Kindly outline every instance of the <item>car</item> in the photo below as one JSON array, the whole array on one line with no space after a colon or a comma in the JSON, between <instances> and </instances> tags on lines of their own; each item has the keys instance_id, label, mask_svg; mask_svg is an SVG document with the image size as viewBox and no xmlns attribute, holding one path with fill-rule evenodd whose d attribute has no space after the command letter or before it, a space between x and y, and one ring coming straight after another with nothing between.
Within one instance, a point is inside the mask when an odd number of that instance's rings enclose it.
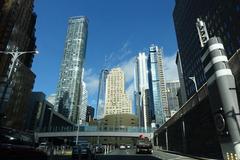
<instances>
[{"instance_id":1,"label":"car","mask_svg":"<svg viewBox=\"0 0 240 160\"><path fill-rule=\"evenodd\" d=\"M138 153L142 153L144 152L152 154L153 152L152 144L150 140L148 139L150 138L144 137L146 138L140 137L139 137L138 141L137 139L136 150L137 155Z\"/></svg>"},{"instance_id":2,"label":"car","mask_svg":"<svg viewBox=\"0 0 240 160\"><path fill-rule=\"evenodd\" d=\"M127 144L126 147L127 149L131 149L131 145L129 144Z\"/></svg>"},{"instance_id":3,"label":"car","mask_svg":"<svg viewBox=\"0 0 240 160\"><path fill-rule=\"evenodd\" d=\"M41 142L37 148L35 149L40 150L46 152L48 149L48 143L46 142Z\"/></svg>"},{"instance_id":4,"label":"car","mask_svg":"<svg viewBox=\"0 0 240 160\"><path fill-rule=\"evenodd\" d=\"M100 145L102 144L97 144L95 145L94 146L95 152L98 153L104 153L105 149L104 146Z\"/></svg>"},{"instance_id":5,"label":"car","mask_svg":"<svg viewBox=\"0 0 240 160\"><path fill-rule=\"evenodd\" d=\"M82 158L86 158L90 160L92 160L96 158L96 153L94 147L89 143L82 143L78 146L80 146L80 157Z\"/></svg>"},{"instance_id":6,"label":"car","mask_svg":"<svg viewBox=\"0 0 240 160\"><path fill-rule=\"evenodd\" d=\"M81 149L79 145L75 145L77 146L73 146L72 149L72 160L77 160L81 157L80 156Z\"/></svg>"},{"instance_id":7,"label":"car","mask_svg":"<svg viewBox=\"0 0 240 160\"><path fill-rule=\"evenodd\" d=\"M119 149L123 150L127 148L126 147L124 144L121 144L119 147Z\"/></svg>"}]
</instances>

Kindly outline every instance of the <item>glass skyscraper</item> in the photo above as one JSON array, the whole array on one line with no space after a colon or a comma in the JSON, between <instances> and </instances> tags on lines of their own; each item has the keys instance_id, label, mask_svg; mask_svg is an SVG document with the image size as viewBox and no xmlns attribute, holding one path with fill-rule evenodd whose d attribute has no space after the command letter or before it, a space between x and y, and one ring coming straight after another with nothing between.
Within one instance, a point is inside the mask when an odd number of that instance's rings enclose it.
<instances>
[{"instance_id":1,"label":"glass skyscraper","mask_svg":"<svg viewBox=\"0 0 240 160\"><path fill-rule=\"evenodd\" d=\"M87 41L88 29L88 22L87 18L82 16L74 17L69 18L68 25L68 29L65 44L64 55L63 60L61 66L60 76L58 85L57 90L56 104L59 113L63 114L64 116L68 118L72 121L76 123L79 118L79 107L81 103L80 100L81 93L82 71L84 61L85 57Z\"/></svg>"},{"instance_id":2,"label":"glass skyscraper","mask_svg":"<svg viewBox=\"0 0 240 160\"><path fill-rule=\"evenodd\" d=\"M99 80L98 96L97 107L97 119L101 119L104 118L105 106L106 89L106 80L107 76L109 73L110 72L106 69L103 69L101 72Z\"/></svg>"},{"instance_id":3,"label":"glass skyscraper","mask_svg":"<svg viewBox=\"0 0 240 160\"><path fill-rule=\"evenodd\" d=\"M149 87L148 74L147 61L147 57L144 52L140 53L136 59L135 68L134 67L134 72L135 94L135 103L137 115L139 119L140 126L144 126L146 129L149 125L150 127L151 122L149 114L149 105L148 101L149 97Z\"/></svg>"},{"instance_id":4,"label":"glass skyscraper","mask_svg":"<svg viewBox=\"0 0 240 160\"><path fill-rule=\"evenodd\" d=\"M86 88L86 85L84 81L82 81L81 96L80 100L79 115L79 119L82 120L83 123L87 122L86 121L87 103L88 105L88 92Z\"/></svg>"},{"instance_id":5,"label":"glass skyscraper","mask_svg":"<svg viewBox=\"0 0 240 160\"><path fill-rule=\"evenodd\" d=\"M166 87L163 70L163 51L158 46L152 45L150 48L149 58L148 58L149 78L150 98L151 99L150 106L151 106L150 110L152 118L152 120L155 120L155 123L161 126L165 121L166 120L166 116L169 116L168 104L167 102Z\"/></svg>"}]
</instances>

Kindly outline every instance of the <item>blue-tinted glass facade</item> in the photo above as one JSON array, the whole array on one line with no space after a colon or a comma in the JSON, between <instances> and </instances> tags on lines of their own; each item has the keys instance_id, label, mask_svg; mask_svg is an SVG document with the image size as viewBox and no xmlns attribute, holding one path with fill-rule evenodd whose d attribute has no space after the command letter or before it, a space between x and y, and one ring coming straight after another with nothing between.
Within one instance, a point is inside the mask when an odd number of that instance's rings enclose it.
<instances>
[{"instance_id":1,"label":"blue-tinted glass facade","mask_svg":"<svg viewBox=\"0 0 240 160\"><path fill-rule=\"evenodd\" d=\"M98 96L97 105L97 119L101 119L104 118L105 107L105 103L106 89L106 79L109 72L109 71L105 69L104 68L101 72L99 80Z\"/></svg>"},{"instance_id":2,"label":"blue-tinted glass facade","mask_svg":"<svg viewBox=\"0 0 240 160\"><path fill-rule=\"evenodd\" d=\"M163 71L162 64L162 50L161 50L156 46L152 47L150 47L150 51L148 60L149 78L150 99L150 111L152 120L156 122L156 124L160 125L161 126L165 121L166 117L164 111L164 93L162 92L163 88L162 87L162 83L164 83Z\"/></svg>"}]
</instances>

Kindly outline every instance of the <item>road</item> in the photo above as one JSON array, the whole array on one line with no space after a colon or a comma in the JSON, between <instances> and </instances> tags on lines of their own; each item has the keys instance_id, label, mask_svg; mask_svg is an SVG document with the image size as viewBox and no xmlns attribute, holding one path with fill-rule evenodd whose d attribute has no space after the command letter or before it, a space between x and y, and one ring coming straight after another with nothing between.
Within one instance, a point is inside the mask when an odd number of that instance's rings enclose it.
<instances>
[{"instance_id":1,"label":"road","mask_svg":"<svg viewBox=\"0 0 240 160\"><path fill-rule=\"evenodd\" d=\"M103 155L99 155L97 156L97 160L159 160L159 158L154 157L150 154L137 154L136 156L135 151L136 150L125 149L127 150L122 150L116 149L118 150L115 150L107 154Z\"/></svg>"},{"instance_id":2,"label":"road","mask_svg":"<svg viewBox=\"0 0 240 160\"><path fill-rule=\"evenodd\" d=\"M98 158L95 160L198 160L196 159L182 156L165 152L159 151L154 150L153 154L136 154L134 149L130 149L122 150L117 149L113 151L108 153L109 154L98 154L96 158ZM65 157L58 156L60 157L55 157L51 160L71 160L71 156Z\"/></svg>"}]
</instances>

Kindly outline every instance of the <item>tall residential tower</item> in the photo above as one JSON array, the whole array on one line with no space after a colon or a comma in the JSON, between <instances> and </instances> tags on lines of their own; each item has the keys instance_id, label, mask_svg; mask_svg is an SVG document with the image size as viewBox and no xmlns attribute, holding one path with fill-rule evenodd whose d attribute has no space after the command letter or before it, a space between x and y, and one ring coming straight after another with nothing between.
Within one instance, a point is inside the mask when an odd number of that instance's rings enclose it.
<instances>
[{"instance_id":1,"label":"tall residential tower","mask_svg":"<svg viewBox=\"0 0 240 160\"><path fill-rule=\"evenodd\" d=\"M136 59L136 60L134 72L135 91L135 103L137 115L139 119L140 126L144 126L146 129L151 123L149 109L149 101L148 101L150 97L149 96L149 87L147 63L147 57L144 52L140 53Z\"/></svg>"},{"instance_id":2,"label":"tall residential tower","mask_svg":"<svg viewBox=\"0 0 240 160\"><path fill-rule=\"evenodd\" d=\"M58 106L58 112L59 112L72 121L76 123L79 118L79 108L81 97L80 99L81 94L82 70L85 57L87 41L88 29L88 22L87 18L82 16L74 17L69 18L68 25L68 29L65 44L64 55L63 60L61 66L60 76L58 85L57 89L56 106Z\"/></svg>"},{"instance_id":3,"label":"tall residential tower","mask_svg":"<svg viewBox=\"0 0 240 160\"><path fill-rule=\"evenodd\" d=\"M150 48L148 61L149 75L149 83L151 102L151 107L150 111L152 116L152 119L155 120L155 123L161 126L165 121L167 116L168 118L169 116L169 112L167 100L166 87L164 76L163 67L163 50L158 47L159 46L152 45Z\"/></svg>"}]
</instances>

